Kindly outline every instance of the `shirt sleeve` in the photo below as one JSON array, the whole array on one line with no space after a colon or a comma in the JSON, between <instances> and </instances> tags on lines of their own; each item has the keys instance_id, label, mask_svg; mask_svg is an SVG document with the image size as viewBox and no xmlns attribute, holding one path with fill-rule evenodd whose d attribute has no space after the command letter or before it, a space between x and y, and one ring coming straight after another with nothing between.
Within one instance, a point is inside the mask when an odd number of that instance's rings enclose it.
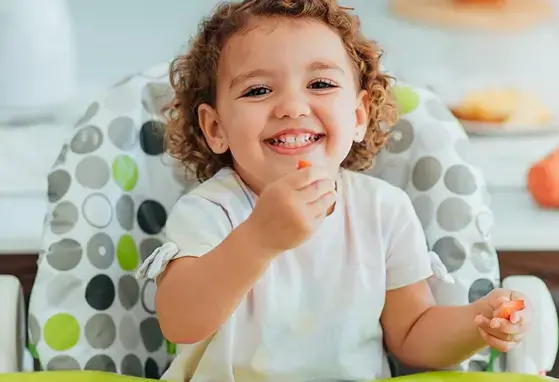
<instances>
[{"instance_id":1,"label":"shirt sleeve","mask_svg":"<svg viewBox=\"0 0 559 382\"><path fill-rule=\"evenodd\" d=\"M411 202L405 193L401 192L397 199L394 218L391 225L392 228L389 235L386 258L386 286L387 290L391 290L406 286L428 278L433 274L430 256L425 237L423 228L415 211Z\"/></svg>"},{"instance_id":2,"label":"shirt sleeve","mask_svg":"<svg viewBox=\"0 0 559 382\"><path fill-rule=\"evenodd\" d=\"M184 195L174 206L166 222L165 231L166 243L154 251L143 263L138 270L136 276L140 279L148 278L153 280L164 271L169 262L180 257L199 257L212 250L223 241L232 230L232 225L225 210L221 206L202 197L195 195Z\"/></svg>"}]
</instances>

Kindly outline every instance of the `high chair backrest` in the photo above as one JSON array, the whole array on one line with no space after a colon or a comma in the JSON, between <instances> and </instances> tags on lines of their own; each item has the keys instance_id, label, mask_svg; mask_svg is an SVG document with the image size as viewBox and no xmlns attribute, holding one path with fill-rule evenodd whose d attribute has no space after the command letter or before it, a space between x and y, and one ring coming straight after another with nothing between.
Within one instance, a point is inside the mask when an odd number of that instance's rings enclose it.
<instances>
[{"instance_id":1,"label":"high chair backrest","mask_svg":"<svg viewBox=\"0 0 559 382\"><path fill-rule=\"evenodd\" d=\"M46 220L43 244L37 276L31 297L28 323L31 347L45 370L76 369L105 370L130 375L158 378L172 357L172 345L166 343L159 328L154 309L154 284L150 281L137 283L134 273L140 263L157 247L162 244L165 221L175 201L185 192L197 185L197 180L184 180L182 168L163 152L160 109L172 96L167 77L168 64L162 64L147 71L129 77L114 86L89 106L62 150L48 177L49 215ZM497 283L499 277L496 255L485 237L488 212L485 188L480 172L468 162L468 140L460 126L437 97L427 91L399 85L395 90L403 117L397 125L386 149L378 156L376 166L369 172L402 188L409 194L425 229L428 244L441 258L455 280L454 285L431 280L436 299L441 303L467 303L486 293Z\"/></svg>"}]
</instances>

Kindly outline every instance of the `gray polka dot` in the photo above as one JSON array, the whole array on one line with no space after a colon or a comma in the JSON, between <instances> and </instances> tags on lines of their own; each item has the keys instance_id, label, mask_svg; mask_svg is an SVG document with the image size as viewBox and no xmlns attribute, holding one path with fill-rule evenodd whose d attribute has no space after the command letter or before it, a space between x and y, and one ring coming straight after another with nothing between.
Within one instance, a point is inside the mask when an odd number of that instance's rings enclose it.
<instances>
[{"instance_id":1,"label":"gray polka dot","mask_svg":"<svg viewBox=\"0 0 559 382\"><path fill-rule=\"evenodd\" d=\"M452 192L461 195L470 195L474 193L477 189L477 183L475 177L467 166L461 165L453 165L447 170L445 175L444 180L446 187Z\"/></svg>"},{"instance_id":2,"label":"gray polka dot","mask_svg":"<svg viewBox=\"0 0 559 382\"><path fill-rule=\"evenodd\" d=\"M141 291L141 300L143 309L149 314L156 314L155 309L155 296L156 286L154 280L148 279L144 284Z\"/></svg>"},{"instance_id":3,"label":"gray polka dot","mask_svg":"<svg viewBox=\"0 0 559 382\"><path fill-rule=\"evenodd\" d=\"M51 230L54 234L63 234L68 232L73 229L78 219L78 212L76 207L71 203L67 201L63 201L58 204L52 212L52 217L50 222L50 226Z\"/></svg>"},{"instance_id":4,"label":"gray polka dot","mask_svg":"<svg viewBox=\"0 0 559 382\"><path fill-rule=\"evenodd\" d=\"M95 194L88 195L84 201L82 207L82 214L88 223L97 228L106 228L111 222L113 213L111 204L108 198L104 194L98 193L93 193Z\"/></svg>"},{"instance_id":5,"label":"gray polka dot","mask_svg":"<svg viewBox=\"0 0 559 382\"><path fill-rule=\"evenodd\" d=\"M87 244L87 256L91 264L95 267L100 270L108 269L113 264L115 256L115 246L111 238L106 233L100 232L90 238Z\"/></svg>"},{"instance_id":6,"label":"gray polka dot","mask_svg":"<svg viewBox=\"0 0 559 382\"><path fill-rule=\"evenodd\" d=\"M137 326L136 321L133 317L129 316L124 316L120 323L119 328L119 335L120 341L126 350L130 351L134 351L138 347L140 340L138 335L139 331Z\"/></svg>"},{"instance_id":7,"label":"gray polka dot","mask_svg":"<svg viewBox=\"0 0 559 382\"><path fill-rule=\"evenodd\" d=\"M154 250L163 245L163 244L159 239L153 238L147 238L141 242L139 247L140 251L141 259L142 262L146 260L148 256L152 254Z\"/></svg>"},{"instance_id":8,"label":"gray polka dot","mask_svg":"<svg viewBox=\"0 0 559 382\"><path fill-rule=\"evenodd\" d=\"M136 355L132 354L127 354L123 359L121 363L121 368L120 373L124 375L142 377L143 375L143 370L142 363Z\"/></svg>"},{"instance_id":9,"label":"gray polka dot","mask_svg":"<svg viewBox=\"0 0 559 382\"><path fill-rule=\"evenodd\" d=\"M145 110L152 115L159 116L163 115L163 108L167 106L172 100L173 96L173 92L169 85L164 83L149 83L143 88L142 93L142 104Z\"/></svg>"},{"instance_id":10,"label":"gray polka dot","mask_svg":"<svg viewBox=\"0 0 559 382\"><path fill-rule=\"evenodd\" d=\"M124 309L129 310L133 308L138 302L140 297L140 289L137 280L133 276L129 275L124 275L119 279L118 288L118 294L119 300Z\"/></svg>"},{"instance_id":11,"label":"gray polka dot","mask_svg":"<svg viewBox=\"0 0 559 382\"><path fill-rule=\"evenodd\" d=\"M135 211L134 202L131 196L127 194L120 197L116 204L116 216L119 223L123 229L128 230L132 230L134 225L135 215Z\"/></svg>"},{"instance_id":12,"label":"gray polka dot","mask_svg":"<svg viewBox=\"0 0 559 382\"><path fill-rule=\"evenodd\" d=\"M116 326L112 318L107 314L101 313L93 316L88 320L85 326L85 337L92 348L97 349L107 349L113 344L116 338Z\"/></svg>"},{"instance_id":13,"label":"gray polka dot","mask_svg":"<svg viewBox=\"0 0 559 382\"><path fill-rule=\"evenodd\" d=\"M452 197L442 202L437 211L437 221L440 227L445 230L451 232L456 232L468 226L472 220L472 213L469 205L463 200L456 197Z\"/></svg>"},{"instance_id":14,"label":"gray polka dot","mask_svg":"<svg viewBox=\"0 0 559 382\"><path fill-rule=\"evenodd\" d=\"M74 153L81 154L86 154L91 153L95 151L102 145L103 141L103 134L99 128L95 126L86 126L77 131L70 143L70 148Z\"/></svg>"},{"instance_id":15,"label":"gray polka dot","mask_svg":"<svg viewBox=\"0 0 559 382\"><path fill-rule=\"evenodd\" d=\"M45 294L48 306L59 306L77 298L81 299L82 287L83 283L82 280L71 273L63 273L65 274L60 274L53 278L47 285Z\"/></svg>"},{"instance_id":16,"label":"gray polka dot","mask_svg":"<svg viewBox=\"0 0 559 382\"><path fill-rule=\"evenodd\" d=\"M53 167L59 166L65 163L66 162L66 158L69 150L69 144L64 144L54 163Z\"/></svg>"},{"instance_id":17,"label":"gray polka dot","mask_svg":"<svg viewBox=\"0 0 559 382\"><path fill-rule=\"evenodd\" d=\"M76 126L77 127L82 125L88 122L96 115L100 108L99 103L95 102L94 101L87 109L84 115L77 121Z\"/></svg>"},{"instance_id":18,"label":"gray polka dot","mask_svg":"<svg viewBox=\"0 0 559 382\"><path fill-rule=\"evenodd\" d=\"M52 203L57 202L64 197L68 190L70 186L71 181L71 177L69 173L63 170L57 170L50 173L47 178L48 184L48 200Z\"/></svg>"},{"instance_id":19,"label":"gray polka dot","mask_svg":"<svg viewBox=\"0 0 559 382\"><path fill-rule=\"evenodd\" d=\"M66 355L58 355L54 357L47 363L46 368L47 371L76 370L79 370L80 368L78 361L71 357Z\"/></svg>"},{"instance_id":20,"label":"gray polka dot","mask_svg":"<svg viewBox=\"0 0 559 382\"><path fill-rule=\"evenodd\" d=\"M27 326L28 324L29 339L31 344L36 345L40 341L41 337L41 327L36 317L31 313L28 316L28 321Z\"/></svg>"},{"instance_id":21,"label":"gray polka dot","mask_svg":"<svg viewBox=\"0 0 559 382\"><path fill-rule=\"evenodd\" d=\"M498 260L497 255L491 247L485 242L474 243L471 249L471 259L474 266L480 273L485 273L492 272L496 268Z\"/></svg>"},{"instance_id":22,"label":"gray polka dot","mask_svg":"<svg viewBox=\"0 0 559 382\"><path fill-rule=\"evenodd\" d=\"M99 354L94 356L88 360L84 368L85 370L96 371L102 371L112 373L116 373L117 371L115 362L108 356L103 354Z\"/></svg>"},{"instance_id":23,"label":"gray polka dot","mask_svg":"<svg viewBox=\"0 0 559 382\"><path fill-rule=\"evenodd\" d=\"M80 244L75 240L66 238L52 244L49 248L46 254L46 260L50 266L59 271L67 271L76 267L81 260L83 251Z\"/></svg>"},{"instance_id":24,"label":"gray polka dot","mask_svg":"<svg viewBox=\"0 0 559 382\"><path fill-rule=\"evenodd\" d=\"M426 101L425 106L427 111L433 118L444 121L455 121L455 118L448 108L437 99L432 98Z\"/></svg>"},{"instance_id":25,"label":"gray polka dot","mask_svg":"<svg viewBox=\"0 0 559 382\"><path fill-rule=\"evenodd\" d=\"M108 164L101 158L95 156L91 156L83 159L76 167L76 179L84 187L92 189L99 189L106 185L110 176L110 170Z\"/></svg>"},{"instance_id":26,"label":"gray polka dot","mask_svg":"<svg viewBox=\"0 0 559 382\"><path fill-rule=\"evenodd\" d=\"M412 124L408 121L404 119L400 119L398 123L391 129L391 134L386 146L386 149L390 152L395 154L404 152L410 148L413 142L414 138L414 130Z\"/></svg>"},{"instance_id":27,"label":"gray polka dot","mask_svg":"<svg viewBox=\"0 0 559 382\"><path fill-rule=\"evenodd\" d=\"M493 282L487 279L477 279L472 285L469 290L468 295L469 302L471 303L483 297L495 288Z\"/></svg>"},{"instance_id":28,"label":"gray polka dot","mask_svg":"<svg viewBox=\"0 0 559 382\"><path fill-rule=\"evenodd\" d=\"M440 178L442 174L442 167L440 163L436 158L428 156L422 158L417 161L413 169L412 176L412 181L415 188L420 191L426 191L434 187Z\"/></svg>"},{"instance_id":29,"label":"gray polka dot","mask_svg":"<svg viewBox=\"0 0 559 382\"><path fill-rule=\"evenodd\" d=\"M461 244L456 238L452 237L444 237L436 241L432 249L440 258L443 263L449 272L454 272L460 269L465 262L466 258L466 252L464 248Z\"/></svg>"},{"instance_id":30,"label":"gray polka dot","mask_svg":"<svg viewBox=\"0 0 559 382\"><path fill-rule=\"evenodd\" d=\"M133 148L136 143L137 139L137 134L134 122L131 118L127 117L118 117L113 119L108 126L108 135L111 142L118 148L122 150L129 150Z\"/></svg>"},{"instance_id":31,"label":"gray polka dot","mask_svg":"<svg viewBox=\"0 0 559 382\"><path fill-rule=\"evenodd\" d=\"M393 185L400 188L404 188L408 183L410 175L410 169L407 161L401 158L394 158L385 162L380 170L379 177L384 180Z\"/></svg>"},{"instance_id":32,"label":"gray polka dot","mask_svg":"<svg viewBox=\"0 0 559 382\"><path fill-rule=\"evenodd\" d=\"M145 347L148 352L154 352L160 349L164 341L162 333L156 317L150 317L141 322L140 327L141 338L143 343Z\"/></svg>"},{"instance_id":33,"label":"gray polka dot","mask_svg":"<svg viewBox=\"0 0 559 382\"><path fill-rule=\"evenodd\" d=\"M421 195L413 200L413 205L416 213L424 229L426 229L432 222L434 217L435 211L435 207L433 202L431 198L427 195Z\"/></svg>"}]
</instances>

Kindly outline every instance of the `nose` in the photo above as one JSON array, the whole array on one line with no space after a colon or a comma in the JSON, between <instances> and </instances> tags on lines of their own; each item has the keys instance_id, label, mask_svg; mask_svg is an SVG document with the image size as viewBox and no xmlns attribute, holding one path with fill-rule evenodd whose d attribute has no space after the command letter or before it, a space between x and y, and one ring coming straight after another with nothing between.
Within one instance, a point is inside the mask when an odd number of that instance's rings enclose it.
<instances>
[{"instance_id":1,"label":"nose","mask_svg":"<svg viewBox=\"0 0 559 382\"><path fill-rule=\"evenodd\" d=\"M297 118L303 116L308 116L310 113L310 108L309 101L305 94L295 91L287 92L280 98L279 98L275 108L275 114L276 118L280 119L285 118Z\"/></svg>"}]
</instances>

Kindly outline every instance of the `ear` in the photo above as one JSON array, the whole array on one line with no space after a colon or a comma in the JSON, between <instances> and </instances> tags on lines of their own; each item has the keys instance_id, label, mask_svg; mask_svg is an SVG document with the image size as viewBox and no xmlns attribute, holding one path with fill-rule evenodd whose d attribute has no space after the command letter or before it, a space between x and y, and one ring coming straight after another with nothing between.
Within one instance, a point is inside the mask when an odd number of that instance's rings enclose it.
<instances>
[{"instance_id":1,"label":"ear","mask_svg":"<svg viewBox=\"0 0 559 382\"><path fill-rule=\"evenodd\" d=\"M223 128L220 123L218 114L214 108L207 104L201 104L197 109L200 127L209 146L212 151L217 154L224 154L229 148L227 137Z\"/></svg>"},{"instance_id":2,"label":"ear","mask_svg":"<svg viewBox=\"0 0 559 382\"><path fill-rule=\"evenodd\" d=\"M370 101L369 95L366 90L362 90L357 94L356 104L356 108L355 112L356 120L354 142L360 142L364 139L368 123L368 113L369 109L368 105Z\"/></svg>"}]
</instances>

